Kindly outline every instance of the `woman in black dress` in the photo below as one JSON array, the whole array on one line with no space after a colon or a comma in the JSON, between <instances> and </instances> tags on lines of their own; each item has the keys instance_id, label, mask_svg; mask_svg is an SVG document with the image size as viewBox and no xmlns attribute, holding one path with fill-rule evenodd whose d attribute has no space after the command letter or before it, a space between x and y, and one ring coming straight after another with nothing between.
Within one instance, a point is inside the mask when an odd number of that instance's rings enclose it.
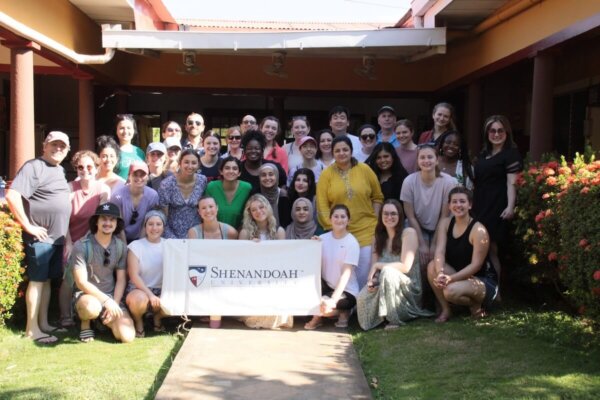
<instances>
[{"instance_id":1,"label":"woman in black dress","mask_svg":"<svg viewBox=\"0 0 600 400\"><path fill-rule=\"evenodd\" d=\"M522 169L522 160L512 137L512 130L508 119L501 115L493 115L487 119L484 125L484 148L474 165L475 172L474 217L487 228L490 236L490 258L499 278L501 269L500 261L498 255L498 245L506 235L508 227L508 221L513 218L516 199L516 191L515 182L517 173Z\"/></svg>"},{"instance_id":2,"label":"woman in black dress","mask_svg":"<svg viewBox=\"0 0 600 400\"><path fill-rule=\"evenodd\" d=\"M394 147L389 142L383 142L376 145L372 151L371 155L367 159L365 163L369 165L378 178L385 200L390 199L394 199L398 200L400 197L400 193L403 181L408 175L400 160Z\"/></svg>"}]
</instances>

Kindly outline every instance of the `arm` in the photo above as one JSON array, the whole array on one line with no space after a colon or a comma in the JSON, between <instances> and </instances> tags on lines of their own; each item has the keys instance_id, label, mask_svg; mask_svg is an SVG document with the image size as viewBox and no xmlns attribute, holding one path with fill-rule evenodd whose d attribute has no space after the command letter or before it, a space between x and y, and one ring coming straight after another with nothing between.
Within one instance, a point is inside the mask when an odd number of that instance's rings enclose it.
<instances>
[{"instance_id":1,"label":"arm","mask_svg":"<svg viewBox=\"0 0 600 400\"><path fill-rule=\"evenodd\" d=\"M245 229L242 229L239 234L238 240L250 240L252 239L249 234Z\"/></svg>"},{"instance_id":2,"label":"arm","mask_svg":"<svg viewBox=\"0 0 600 400\"><path fill-rule=\"evenodd\" d=\"M371 200L373 209L376 216L378 216L380 212L384 198L379 181L377 177L371 168L365 165L366 169L365 170L367 175L367 179L371 188Z\"/></svg>"},{"instance_id":3,"label":"arm","mask_svg":"<svg viewBox=\"0 0 600 400\"><path fill-rule=\"evenodd\" d=\"M480 223L476 223L473 228L469 236L469 240L473 246L473 251L471 263L461 270L451 275L447 278L446 285L451 282L469 279L479 271L485 261L489 248L489 238L486 228Z\"/></svg>"},{"instance_id":4,"label":"arm","mask_svg":"<svg viewBox=\"0 0 600 400\"><path fill-rule=\"evenodd\" d=\"M285 230L281 227L280 226L277 230L276 235L276 240L285 240Z\"/></svg>"},{"instance_id":5,"label":"arm","mask_svg":"<svg viewBox=\"0 0 600 400\"><path fill-rule=\"evenodd\" d=\"M43 227L39 227L32 224L25 212L22 197L20 193L14 190L8 189L5 196L9 207L18 222L25 231L40 241L42 241L48 238L47 229Z\"/></svg>"},{"instance_id":6,"label":"arm","mask_svg":"<svg viewBox=\"0 0 600 400\"><path fill-rule=\"evenodd\" d=\"M197 235L195 230L193 227L188 230L187 237L189 239L197 239Z\"/></svg>"},{"instance_id":7,"label":"arm","mask_svg":"<svg viewBox=\"0 0 600 400\"><path fill-rule=\"evenodd\" d=\"M317 218L319 223L325 231L331 230L331 225L329 217L330 206L328 198L328 191L330 187L330 175L326 169L320 178L317 184L316 197Z\"/></svg>"},{"instance_id":8,"label":"arm","mask_svg":"<svg viewBox=\"0 0 600 400\"><path fill-rule=\"evenodd\" d=\"M436 245L433 262L435 266L435 270L438 275L438 277L443 276L444 272L443 268L445 264L445 255L447 239L447 233L449 222L450 220L445 218L438 224L438 228L436 230ZM445 287L445 284L442 282L438 283L437 277L434 283L437 287Z\"/></svg>"},{"instance_id":9,"label":"arm","mask_svg":"<svg viewBox=\"0 0 600 400\"><path fill-rule=\"evenodd\" d=\"M238 239L239 234L238 231L234 228L230 226L228 229L227 235L227 239L231 240L235 240Z\"/></svg>"},{"instance_id":10,"label":"arm","mask_svg":"<svg viewBox=\"0 0 600 400\"><path fill-rule=\"evenodd\" d=\"M136 287L138 289L144 292L148 297L152 306L155 307L160 307L160 299L150 290L148 288L140 277L139 272L140 267L139 264L139 260L132 250L129 249L127 257L127 272L129 276L130 280Z\"/></svg>"},{"instance_id":11,"label":"arm","mask_svg":"<svg viewBox=\"0 0 600 400\"><path fill-rule=\"evenodd\" d=\"M516 173L507 173L507 207L503 211L500 216L502 219L509 220L514 217L514 211L516 200L516 189L515 185L516 179Z\"/></svg>"},{"instance_id":12,"label":"arm","mask_svg":"<svg viewBox=\"0 0 600 400\"><path fill-rule=\"evenodd\" d=\"M402 204L404 205L404 210L410 226L416 231L418 243L419 258L422 264L429 258L430 250L429 248L423 239L422 231L418 220L415 213L412 203L406 201Z\"/></svg>"},{"instance_id":13,"label":"arm","mask_svg":"<svg viewBox=\"0 0 600 400\"><path fill-rule=\"evenodd\" d=\"M353 266L349 264L344 264L342 268L342 273L334 291L331 296L332 308L335 308L335 304L339 301L349 281L352 271Z\"/></svg>"}]
</instances>

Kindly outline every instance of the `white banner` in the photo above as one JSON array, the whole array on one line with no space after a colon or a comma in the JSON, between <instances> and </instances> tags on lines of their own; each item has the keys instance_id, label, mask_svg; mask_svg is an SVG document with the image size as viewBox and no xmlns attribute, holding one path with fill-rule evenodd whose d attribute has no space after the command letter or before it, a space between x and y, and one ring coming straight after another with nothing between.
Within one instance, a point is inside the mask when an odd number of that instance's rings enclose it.
<instances>
[{"instance_id":1,"label":"white banner","mask_svg":"<svg viewBox=\"0 0 600 400\"><path fill-rule=\"evenodd\" d=\"M321 242L311 240L278 240L257 242L241 240L198 240L170 239L165 241L161 303L163 310L170 315L212 315L235 316L288 315L313 315L319 313L321 286Z\"/></svg>"}]
</instances>

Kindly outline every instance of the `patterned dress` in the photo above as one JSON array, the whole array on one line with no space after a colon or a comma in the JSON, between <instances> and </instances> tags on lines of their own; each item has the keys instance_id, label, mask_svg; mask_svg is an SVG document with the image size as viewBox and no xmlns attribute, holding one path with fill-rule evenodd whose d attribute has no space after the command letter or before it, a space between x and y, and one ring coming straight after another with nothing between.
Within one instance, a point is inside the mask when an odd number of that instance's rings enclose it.
<instances>
[{"instance_id":1,"label":"patterned dress","mask_svg":"<svg viewBox=\"0 0 600 400\"><path fill-rule=\"evenodd\" d=\"M429 317L435 314L421 307L422 288L421 283L421 273L417 256L409 272L405 274L390 266L383 267L380 273L378 290L372 293L367 290L367 286L363 287L357 298L357 311L359 324L363 330L372 329L386 320L391 324L401 325L410 320L420 317ZM385 249L378 262L387 263L400 261L400 255L389 254Z\"/></svg>"},{"instance_id":2,"label":"patterned dress","mask_svg":"<svg viewBox=\"0 0 600 400\"><path fill-rule=\"evenodd\" d=\"M187 199L184 198L177 184L176 175L169 176L162 181L159 191L159 202L160 206L168 210L167 222L164 237L183 239L187 237L188 230L193 226L200 224L200 219L197 208L199 199L201 198L207 185L207 179L204 175L196 174L196 181L191 194Z\"/></svg>"}]
</instances>

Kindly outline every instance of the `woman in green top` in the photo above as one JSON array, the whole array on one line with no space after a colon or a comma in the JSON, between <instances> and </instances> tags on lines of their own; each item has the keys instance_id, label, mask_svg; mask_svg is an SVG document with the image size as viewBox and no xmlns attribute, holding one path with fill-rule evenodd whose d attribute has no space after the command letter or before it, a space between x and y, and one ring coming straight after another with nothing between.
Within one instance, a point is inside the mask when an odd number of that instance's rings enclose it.
<instances>
[{"instance_id":1,"label":"woman in green top","mask_svg":"<svg viewBox=\"0 0 600 400\"><path fill-rule=\"evenodd\" d=\"M222 179L210 182L207 187L204 195L209 196L214 198L218 206L218 220L228 224L237 229L241 226L244 205L250 194L252 187L249 183L239 180L241 172L241 161L230 155L222 160L219 171Z\"/></svg>"},{"instance_id":2,"label":"woman in green top","mask_svg":"<svg viewBox=\"0 0 600 400\"><path fill-rule=\"evenodd\" d=\"M119 160L114 171L126 181L128 177L130 164L134 161L138 161L145 162L145 154L143 150L131 143L133 138L137 133L137 128L135 120L131 114L118 114L117 117L116 134L119 140L120 151Z\"/></svg>"}]
</instances>

